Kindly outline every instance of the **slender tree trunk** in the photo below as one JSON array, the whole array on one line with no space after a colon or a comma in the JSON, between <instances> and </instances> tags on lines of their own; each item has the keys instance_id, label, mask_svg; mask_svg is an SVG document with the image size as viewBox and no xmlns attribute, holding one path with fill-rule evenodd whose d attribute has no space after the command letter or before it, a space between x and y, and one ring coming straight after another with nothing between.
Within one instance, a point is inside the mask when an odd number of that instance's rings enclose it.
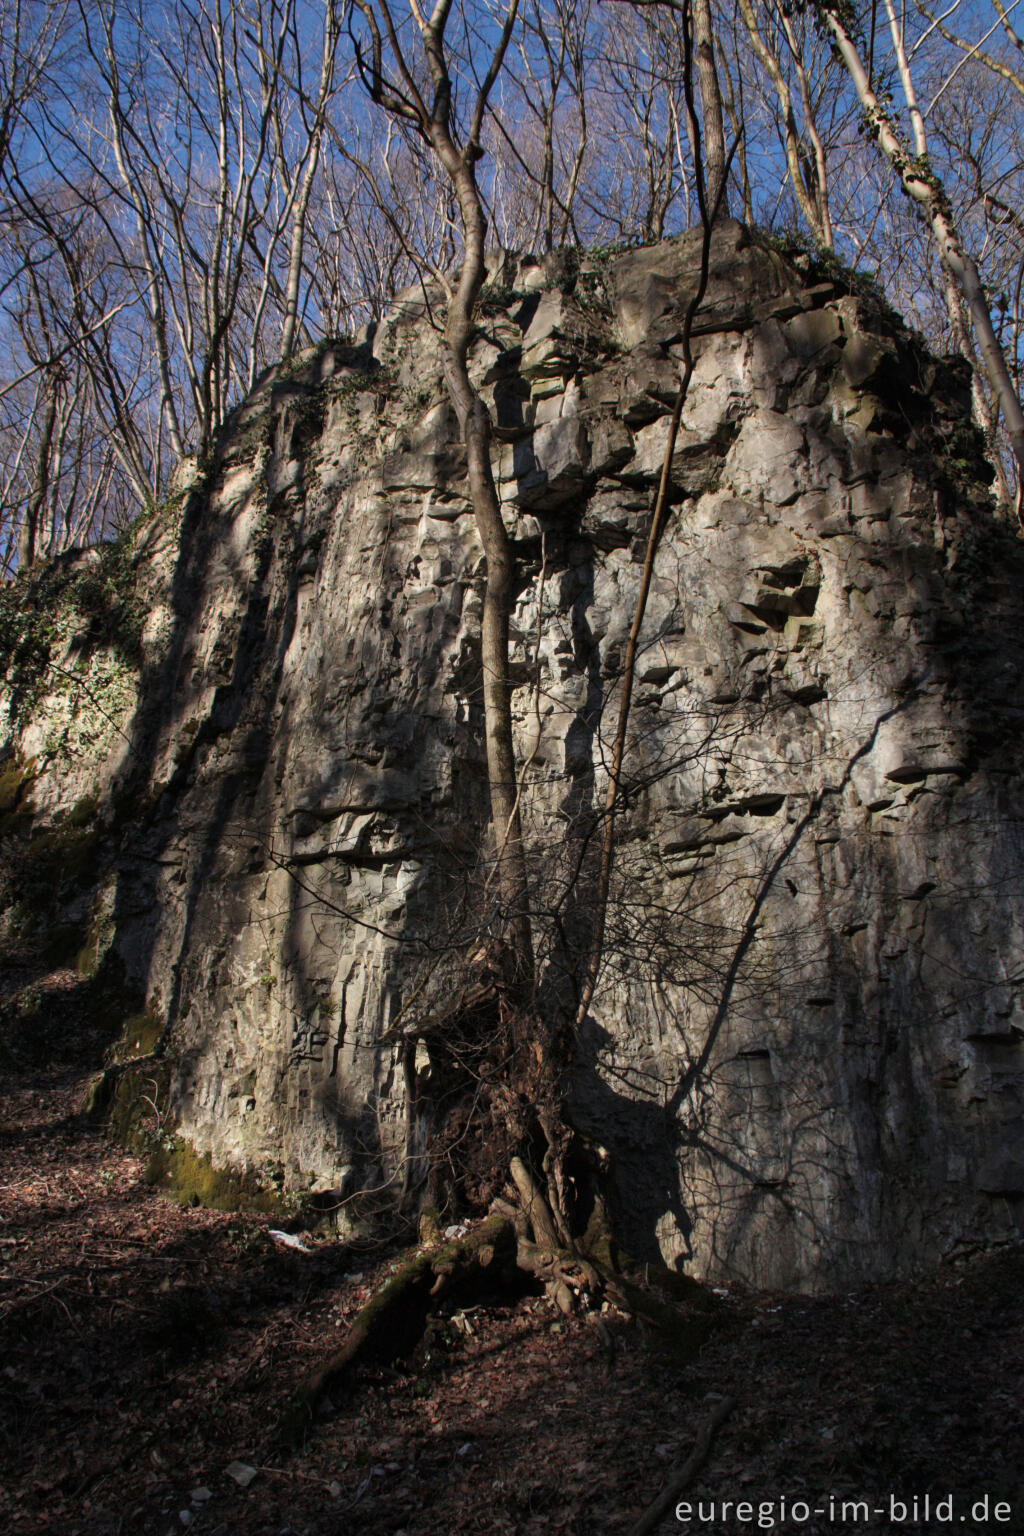
<instances>
[{"instance_id":1,"label":"slender tree trunk","mask_svg":"<svg viewBox=\"0 0 1024 1536\"><path fill-rule=\"evenodd\" d=\"M728 197L725 189L726 169L726 147L723 108L714 47L714 27L709 0L692 0L695 53L702 111L708 197L712 205L719 201L722 214L728 216Z\"/></svg>"},{"instance_id":2,"label":"slender tree trunk","mask_svg":"<svg viewBox=\"0 0 1024 1536\"><path fill-rule=\"evenodd\" d=\"M817 239L826 250L833 250L834 238L829 199L828 166L824 146L817 127L812 91L803 59L788 12L782 8L781 19L787 41L798 75L805 132L812 146L814 171L813 180L809 175L807 180L812 182L808 190L817 211L818 225Z\"/></svg>"},{"instance_id":3,"label":"slender tree trunk","mask_svg":"<svg viewBox=\"0 0 1024 1536\"><path fill-rule=\"evenodd\" d=\"M309 200L320 156L320 137L318 136L310 151L310 156L299 197L294 211L288 273L285 288L285 311L279 355L281 361L288 359L293 352L298 322L299 299Z\"/></svg>"},{"instance_id":4,"label":"slender tree trunk","mask_svg":"<svg viewBox=\"0 0 1024 1536\"><path fill-rule=\"evenodd\" d=\"M482 626L482 659L485 730L492 828L496 846L496 885L516 945L521 980L530 984L533 976L533 948L525 854L517 796L508 663L510 616L515 599L515 564L495 485L491 463L492 428L487 407L469 379L468 354L474 331L474 310L485 272L486 221L473 170L458 157L446 132L433 146L452 177L464 226L465 252L459 283L450 301L445 331L444 363L446 382L461 426L466 449L470 497L487 564Z\"/></svg>"},{"instance_id":5,"label":"slender tree trunk","mask_svg":"<svg viewBox=\"0 0 1024 1536\"><path fill-rule=\"evenodd\" d=\"M958 349L970 366L973 409L976 421L985 436L996 477L995 485L998 504L1007 511L1012 507L1012 495L997 445L998 413L987 390L979 365L970 329L964 317L961 296L951 271L943 263L941 270L944 298L953 336Z\"/></svg>"},{"instance_id":6,"label":"slender tree trunk","mask_svg":"<svg viewBox=\"0 0 1024 1536\"><path fill-rule=\"evenodd\" d=\"M825 225L816 199L806 182L801 164L799 131L789 86L778 60L763 38L759 27L752 0L738 0L740 12L753 50L771 79L776 90L783 119L786 160L795 197L801 212L818 244L824 246L831 246L831 227Z\"/></svg>"},{"instance_id":7,"label":"slender tree trunk","mask_svg":"<svg viewBox=\"0 0 1024 1536\"><path fill-rule=\"evenodd\" d=\"M290 356L294 347L298 325L299 295L310 198L318 169L323 139L325 114L333 87L337 48L338 14L334 0L328 0L326 15L319 85L313 121L308 140L308 156L292 217L292 234L287 281L285 287L285 312L279 356L283 361Z\"/></svg>"},{"instance_id":8,"label":"slender tree trunk","mask_svg":"<svg viewBox=\"0 0 1024 1536\"><path fill-rule=\"evenodd\" d=\"M919 205L930 227L941 260L952 273L963 293L975 330L984 367L1003 414L1007 435L1017 463L1019 482L1024 483L1024 412L1012 381L1004 355L996 335L988 303L977 265L961 245L947 196L939 178L919 156L911 155L900 137L886 108L880 103L853 40L839 16L827 6L822 11L881 150L899 176L905 192Z\"/></svg>"},{"instance_id":9,"label":"slender tree trunk","mask_svg":"<svg viewBox=\"0 0 1024 1536\"><path fill-rule=\"evenodd\" d=\"M465 439L470 498L487 565L482 625L482 683L492 834L495 844L494 884L502 904L502 923L515 945L515 982L521 998L533 993L534 951L525 855L517 795L508 660L510 617L515 598L515 560L502 516L491 465L491 421L485 404L469 377L468 356L475 329L475 309L485 274L486 217L475 173L489 96L502 66L516 20L519 0L509 0L502 30L478 89L460 146L455 143L453 88L444 38L453 0L436 0L429 18L416 0L409 1L420 35L434 98L429 108L405 57L388 0L354 0L370 31L370 49L357 51L358 67L371 97L400 119L412 122L445 171L458 204L465 246L459 279L449 298L443 350L445 380ZM399 83L394 88L386 81L382 65L382 21Z\"/></svg>"},{"instance_id":10,"label":"slender tree trunk","mask_svg":"<svg viewBox=\"0 0 1024 1536\"><path fill-rule=\"evenodd\" d=\"M40 516L45 503L50 477L50 458L57 411L57 381L51 374L46 379L44 412L31 490L19 534L18 549L18 566L20 571L28 571L37 555Z\"/></svg>"}]
</instances>

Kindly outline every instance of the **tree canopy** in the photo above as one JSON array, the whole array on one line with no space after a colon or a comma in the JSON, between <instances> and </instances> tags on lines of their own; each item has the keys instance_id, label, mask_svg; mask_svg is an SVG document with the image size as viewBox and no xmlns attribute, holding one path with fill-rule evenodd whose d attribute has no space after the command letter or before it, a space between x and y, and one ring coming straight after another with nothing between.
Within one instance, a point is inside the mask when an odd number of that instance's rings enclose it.
<instances>
[{"instance_id":1,"label":"tree canopy","mask_svg":"<svg viewBox=\"0 0 1024 1536\"><path fill-rule=\"evenodd\" d=\"M367 8L332 0L101 0L4 0L0 9L0 328L0 557L6 570L117 528L162 496L182 455L204 456L222 422L264 369L323 336L345 334L383 314L392 297L426 272L451 273L463 257L463 231L451 183L408 113L377 113L364 90ZM685 17L679 3L525 0L516 7L488 107L475 131L468 121L508 11L488 0L453 5L447 23L454 137L478 134L475 170L490 243L525 250L649 243L698 222L697 185L683 90L684 29L692 25L709 180L735 140L726 196L731 211L773 234L863 269L939 352L961 352L973 367L975 414L990 441L998 498L1009 507L1018 493L1011 417L1021 392L1024 255L1024 44L1003 1L957 0L934 14L925 1L789 6L773 0L700 0ZM936 228L938 213L972 272L967 288ZM393 8L396 41L412 39L416 6ZM424 81L422 60L409 82L391 81L404 97Z\"/></svg>"}]
</instances>

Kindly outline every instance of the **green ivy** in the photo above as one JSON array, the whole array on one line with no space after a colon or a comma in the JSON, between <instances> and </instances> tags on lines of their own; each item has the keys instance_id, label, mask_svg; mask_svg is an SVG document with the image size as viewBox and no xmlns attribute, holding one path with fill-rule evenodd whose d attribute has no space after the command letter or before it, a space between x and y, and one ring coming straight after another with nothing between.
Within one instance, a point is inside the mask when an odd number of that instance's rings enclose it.
<instances>
[{"instance_id":1,"label":"green ivy","mask_svg":"<svg viewBox=\"0 0 1024 1536\"><path fill-rule=\"evenodd\" d=\"M133 670L141 663L146 606L139 588L135 551L138 528L136 523L112 541L96 546L89 563L57 561L31 571L0 591L0 669L10 701L10 722L17 729L28 722L41 696L56 680L53 652L63 647L72 631L83 648L109 647Z\"/></svg>"}]
</instances>

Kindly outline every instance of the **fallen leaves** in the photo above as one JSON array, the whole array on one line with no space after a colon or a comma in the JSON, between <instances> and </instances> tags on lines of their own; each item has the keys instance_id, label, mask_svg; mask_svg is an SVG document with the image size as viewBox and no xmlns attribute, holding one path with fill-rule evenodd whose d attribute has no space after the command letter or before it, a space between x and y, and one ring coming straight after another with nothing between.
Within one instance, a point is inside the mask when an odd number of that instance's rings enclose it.
<instances>
[{"instance_id":1,"label":"fallen leaves","mask_svg":"<svg viewBox=\"0 0 1024 1536\"><path fill-rule=\"evenodd\" d=\"M383 1281L393 1255L302 1236L303 1251L275 1239L263 1218L181 1209L144 1185L140 1163L76 1118L77 1096L91 1062L52 1051L45 1062L6 1071L0 1155L0 1529L15 1536L48 1528L65 1536L164 1536L187 1528L198 1536L311 1536L359 1528L386 1536L434 1536L439 1530L505 1536L616 1536L634 1523L692 1447L705 1396L712 1389L739 1399L694 1487L694 1496L732 1498L816 1490L867 1496L901 1485L922 1492L950 1481L1024 1502L1019 1492L1024 1338L1019 1302L1024 1260L1009 1251L915 1285L888 1286L850 1298L764 1297L721 1286L723 1320L693 1365L682 1371L654 1355L621 1308L559 1320L538 1297L456 1309L431 1329L429 1350L404 1369L362 1372L354 1394L336 1403L304 1449L284 1463L267 1452L267 1433L297 1384L337 1348L339 1331Z\"/></svg>"}]
</instances>

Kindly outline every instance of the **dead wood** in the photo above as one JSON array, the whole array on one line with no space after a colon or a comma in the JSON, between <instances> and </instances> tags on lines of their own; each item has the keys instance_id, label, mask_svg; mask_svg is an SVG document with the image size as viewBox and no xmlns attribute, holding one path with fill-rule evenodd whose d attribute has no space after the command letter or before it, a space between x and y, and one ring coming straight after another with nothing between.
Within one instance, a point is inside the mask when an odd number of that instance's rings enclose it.
<instances>
[{"instance_id":1,"label":"dead wood","mask_svg":"<svg viewBox=\"0 0 1024 1536\"><path fill-rule=\"evenodd\" d=\"M672 1511L678 1497L707 1459L716 1431L728 1416L735 1404L735 1398L727 1396L719 1399L701 1425L692 1453L672 1474L664 1490L630 1529L628 1536L649 1536Z\"/></svg>"}]
</instances>

